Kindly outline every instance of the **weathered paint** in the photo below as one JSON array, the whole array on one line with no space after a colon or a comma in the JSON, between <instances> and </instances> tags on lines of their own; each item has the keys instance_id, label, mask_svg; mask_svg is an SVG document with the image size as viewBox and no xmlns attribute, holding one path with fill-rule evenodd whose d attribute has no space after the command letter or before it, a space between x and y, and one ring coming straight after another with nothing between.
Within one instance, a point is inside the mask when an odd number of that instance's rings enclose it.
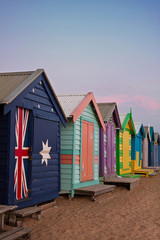
<instances>
[{"instance_id":1,"label":"weathered paint","mask_svg":"<svg viewBox=\"0 0 160 240\"><path fill-rule=\"evenodd\" d=\"M0 117L0 121L4 124L4 131L2 131L5 145L7 140L7 144L1 153L1 146L0 149L0 161L1 169L6 181L0 180L0 203L7 204L16 204L19 208L28 206L50 200L58 197L60 189L60 128L61 118L64 124L66 120L58 103L51 89L45 74L42 73L29 85L8 105L1 105L0 108L2 111ZM18 187L17 184L18 180L18 171L16 169L16 159L18 159L19 152L17 152L18 148L17 143L22 145L23 147L27 147L28 155L27 160L21 162L22 169L24 164L23 184L26 184L26 193L18 193L19 195L15 194ZM24 125L21 129L17 126L21 121L18 117L17 112L18 114L19 109L29 113L28 117L27 128L24 139L22 141L24 144L17 142L17 134L21 139L20 132L24 131ZM43 149L43 142L48 148L48 152L49 158L42 162L42 156L40 153ZM2 163L5 159L5 164ZM25 180L25 174L26 176L26 183ZM5 115L3 115L5 111ZM6 123L4 123L4 119Z\"/></svg>"},{"instance_id":2,"label":"weathered paint","mask_svg":"<svg viewBox=\"0 0 160 240\"><path fill-rule=\"evenodd\" d=\"M99 166L98 168L99 162L99 123L97 115L95 112L93 104L89 103L75 122L73 122L72 118L69 118L67 124L66 128L62 127L61 130L61 191L71 191L73 197L74 193L74 189L85 186L87 186L99 183ZM82 151L86 151L86 155L90 155L91 159L90 159L88 167L89 167L89 176L88 180L84 178L82 171L83 167L83 156ZM88 145L89 137L93 144L93 147L91 143L91 148L86 150L87 149L81 149L86 139ZM84 127L83 123L87 123L87 127L91 125L91 129L87 130L86 129L88 137L83 139ZM70 163L67 163L68 159L70 159ZM75 158L75 162L71 161ZM79 158L77 162L78 155ZM75 130L75 135L74 133ZM91 138L92 135L92 140ZM66 160L66 165L65 163Z\"/></svg>"}]
</instances>

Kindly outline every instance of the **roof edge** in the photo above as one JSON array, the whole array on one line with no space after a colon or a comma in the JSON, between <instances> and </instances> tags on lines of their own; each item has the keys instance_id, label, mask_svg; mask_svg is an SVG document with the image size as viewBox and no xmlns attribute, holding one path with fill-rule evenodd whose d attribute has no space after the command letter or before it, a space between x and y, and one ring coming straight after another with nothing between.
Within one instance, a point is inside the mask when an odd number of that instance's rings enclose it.
<instances>
[{"instance_id":1,"label":"roof edge","mask_svg":"<svg viewBox=\"0 0 160 240\"><path fill-rule=\"evenodd\" d=\"M34 81L40 74L44 72L44 69L37 69L36 71L32 72L32 74L28 77L27 77L25 81L20 84L16 89L1 102L1 104L8 104L12 102L20 93Z\"/></svg>"},{"instance_id":2,"label":"roof edge","mask_svg":"<svg viewBox=\"0 0 160 240\"><path fill-rule=\"evenodd\" d=\"M70 115L71 116L73 116L73 122L75 122L81 114L83 111L92 100L92 102L96 110L100 123L105 133L106 131L106 130L104 122L99 109L94 97L93 92L89 92L82 100L78 105L73 111Z\"/></svg>"}]
</instances>

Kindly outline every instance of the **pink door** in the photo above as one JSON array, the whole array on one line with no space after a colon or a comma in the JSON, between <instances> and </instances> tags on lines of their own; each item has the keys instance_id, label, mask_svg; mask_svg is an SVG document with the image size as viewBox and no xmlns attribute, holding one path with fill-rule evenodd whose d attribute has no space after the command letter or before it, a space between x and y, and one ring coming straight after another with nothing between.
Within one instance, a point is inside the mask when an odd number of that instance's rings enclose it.
<instances>
[{"instance_id":1,"label":"pink door","mask_svg":"<svg viewBox=\"0 0 160 240\"><path fill-rule=\"evenodd\" d=\"M82 123L82 148L81 165L81 179L82 183L84 181L93 180L93 152L94 134L94 124L83 120Z\"/></svg>"}]
</instances>

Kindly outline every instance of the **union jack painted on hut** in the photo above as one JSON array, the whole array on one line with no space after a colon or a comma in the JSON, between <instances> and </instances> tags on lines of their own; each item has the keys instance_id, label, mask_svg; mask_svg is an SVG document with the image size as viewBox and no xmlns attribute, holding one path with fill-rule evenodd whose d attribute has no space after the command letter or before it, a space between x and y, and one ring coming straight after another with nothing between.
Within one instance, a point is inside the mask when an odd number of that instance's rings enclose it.
<instances>
[{"instance_id":1,"label":"union jack painted on hut","mask_svg":"<svg viewBox=\"0 0 160 240\"><path fill-rule=\"evenodd\" d=\"M6 205L16 204L19 208L28 206L51 200L58 197L60 189L60 133L61 123L65 128L67 119L46 74L43 69L37 69L39 70L28 72L4 73L0 73L0 204L8 204Z\"/></svg>"},{"instance_id":2,"label":"union jack painted on hut","mask_svg":"<svg viewBox=\"0 0 160 240\"><path fill-rule=\"evenodd\" d=\"M14 190L16 193L16 199L18 200L29 197L28 196L28 189L27 184L26 175L25 168L26 170L25 164L25 160L26 158L28 162L29 154L29 148L28 143L26 147L24 143L26 138L26 133L28 122L29 110L24 110L24 108L22 108L18 107L18 110L16 114L15 121L15 132L16 138L15 157L16 161L15 165L14 178Z\"/></svg>"}]
</instances>

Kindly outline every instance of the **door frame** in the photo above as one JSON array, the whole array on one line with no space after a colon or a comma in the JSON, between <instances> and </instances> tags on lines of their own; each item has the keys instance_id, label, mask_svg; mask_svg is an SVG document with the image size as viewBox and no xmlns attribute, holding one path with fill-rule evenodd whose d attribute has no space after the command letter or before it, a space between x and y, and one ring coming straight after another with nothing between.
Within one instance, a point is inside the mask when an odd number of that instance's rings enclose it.
<instances>
[{"instance_id":1,"label":"door frame","mask_svg":"<svg viewBox=\"0 0 160 240\"><path fill-rule=\"evenodd\" d=\"M88 123L93 123L94 127L94 132L93 130L94 135L93 148L93 180L89 180L86 182L94 181L95 177L95 121L92 119L82 116L80 116L81 128L81 138L80 142L81 140L80 145L80 183L83 183L83 181L81 181L81 175L82 159L82 122L85 121L90 122ZM99 170L98 171L99 173Z\"/></svg>"}]
</instances>

